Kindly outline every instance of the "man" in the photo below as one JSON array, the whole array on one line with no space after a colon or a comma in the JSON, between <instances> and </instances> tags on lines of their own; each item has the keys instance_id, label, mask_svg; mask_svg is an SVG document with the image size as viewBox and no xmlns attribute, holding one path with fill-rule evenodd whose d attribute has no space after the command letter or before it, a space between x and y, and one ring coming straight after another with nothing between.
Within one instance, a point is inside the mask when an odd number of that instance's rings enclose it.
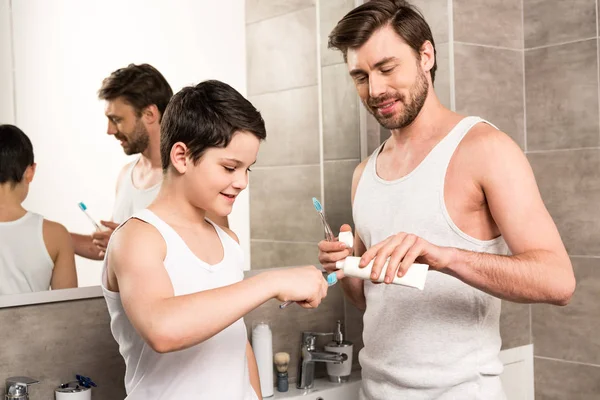
<instances>
[{"instance_id":1,"label":"man","mask_svg":"<svg viewBox=\"0 0 600 400\"><path fill-rule=\"evenodd\" d=\"M30 140L21 129L12 125L0 125L0 295L24 293L77 287L77 277L72 243L66 228L61 224L45 219L40 215L25 209L22 205L28 194L30 185L34 177L36 168L32 144Z\"/></svg>"},{"instance_id":2,"label":"man","mask_svg":"<svg viewBox=\"0 0 600 400\"><path fill-rule=\"evenodd\" d=\"M367 109L385 127L391 130L392 136L355 170L351 191L356 230L354 249L346 249L341 242L321 242L319 258L326 269L335 271L335 262L351 254L362 256L361 267L375 259L371 279L379 278L385 259L391 258L384 279L388 284L395 275L402 276L413 263L429 264L430 271L423 293L411 288L346 278L338 271L345 294L359 308L365 309L363 338L365 346L359 356L363 377L361 397L365 399L505 399L499 377L503 367L498 357L501 344L499 333L500 299L524 303L542 302L560 305L568 303L576 286L572 266L556 227L543 203L528 161L518 146L504 133L479 118L461 116L442 106L433 89L436 67L435 46L430 29L420 13L403 0L373 0L354 9L341 20L331 33L329 44L343 53L360 98Z\"/></svg>"},{"instance_id":3,"label":"man","mask_svg":"<svg viewBox=\"0 0 600 400\"><path fill-rule=\"evenodd\" d=\"M108 120L107 134L115 137L120 143L126 155L140 154L139 158L123 167L117 181L116 196L113 212L112 221L100 221L106 230L95 232L91 235L72 234L76 254L86 258L98 260L103 258L109 238L116 227L137 211L145 208L157 197L163 177L160 153L160 124L162 116L173 93L171 87L161 73L149 64L136 65L131 63L129 66L117 70L104 80L98 94L100 99L106 101L105 114ZM227 218L208 214L208 217L221 226L228 226Z\"/></svg>"}]
</instances>

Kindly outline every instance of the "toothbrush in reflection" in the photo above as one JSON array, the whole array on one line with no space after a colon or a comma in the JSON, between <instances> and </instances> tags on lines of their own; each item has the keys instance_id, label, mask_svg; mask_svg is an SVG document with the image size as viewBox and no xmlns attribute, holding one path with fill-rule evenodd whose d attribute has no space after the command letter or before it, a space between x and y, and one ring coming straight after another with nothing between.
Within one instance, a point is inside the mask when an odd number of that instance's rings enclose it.
<instances>
[{"instance_id":1,"label":"toothbrush in reflection","mask_svg":"<svg viewBox=\"0 0 600 400\"><path fill-rule=\"evenodd\" d=\"M312 199L313 204L321 219L323 225L325 236L326 241L334 241L334 236L332 231L329 225L326 220L322 206L318 199L314 197ZM327 274L324 270L323 272L324 276L327 281L329 286L334 285L337 281L337 277L335 273ZM287 301L279 305L280 309L283 309L290 305L294 301Z\"/></svg>"},{"instance_id":2,"label":"toothbrush in reflection","mask_svg":"<svg viewBox=\"0 0 600 400\"><path fill-rule=\"evenodd\" d=\"M102 230L99 224L91 217L87 211L87 207L83 202L79 202L81 203L78 203L79 208L80 208L91 222L95 227L97 231L101 231Z\"/></svg>"}]
</instances>

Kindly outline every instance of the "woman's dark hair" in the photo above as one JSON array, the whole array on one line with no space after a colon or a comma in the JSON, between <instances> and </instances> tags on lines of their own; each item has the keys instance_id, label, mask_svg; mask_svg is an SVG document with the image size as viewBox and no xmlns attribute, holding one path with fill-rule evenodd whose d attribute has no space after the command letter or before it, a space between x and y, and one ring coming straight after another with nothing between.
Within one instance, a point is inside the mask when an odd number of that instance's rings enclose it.
<instances>
[{"instance_id":1,"label":"woman's dark hair","mask_svg":"<svg viewBox=\"0 0 600 400\"><path fill-rule=\"evenodd\" d=\"M30 140L21 129L13 125L5 124L0 126L0 185L9 182L15 185L22 181L26 168L34 164L34 156L32 144Z\"/></svg>"},{"instance_id":2,"label":"woman's dark hair","mask_svg":"<svg viewBox=\"0 0 600 400\"><path fill-rule=\"evenodd\" d=\"M347 59L347 50L353 48L358 48L367 42L374 32L388 25L416 52L418 58L420 58L420 50L425 41L430 41L434 49L434 55L436 55L435 45L430 28L420 11L404 0L371 0L357 7L344 16L329 35L328 47L340 50L343 54L345 62ZM437 59L429 72L434 83L437 64Z\"/></svg>"},{"instance_id":3,"label":"woman's dark hair","mask_svg":"<svg viewBox=\"0 0 600 400\"><path fill-rule=\"evenodd\" d=\"M259 111L237 91L227 84L216 80L207 80L195 86L186 87L173 96L164 114L160 129L161 133L161 159L163 171L167 170L170 164L170 153L174 143L181 142L187 146L190 158L195 162L199 160L205 151L212 147L224 148L229 144L234 134L239 131L244 131L252 133L260 140L265 140L266 132L264 121Z\"/></svg>"}]
</instances>

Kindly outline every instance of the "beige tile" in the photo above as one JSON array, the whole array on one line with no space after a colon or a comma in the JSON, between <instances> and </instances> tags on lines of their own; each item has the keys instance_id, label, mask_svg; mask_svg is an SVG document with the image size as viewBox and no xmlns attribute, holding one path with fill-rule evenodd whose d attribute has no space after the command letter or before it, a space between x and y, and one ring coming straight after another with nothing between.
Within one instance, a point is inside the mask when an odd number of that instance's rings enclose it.
<instances>
[{"instance_id":1,"label":"beige tile","mask_svg":"<svg viewBox=\"0 0 600 400\"><path fill-rule=\"evenodd\" d=\"M352 178L354 170L360 161L358 159L354 160L324 162L325 197L323 206L325 210L327 219L336 237L342 224L349 224L354 227L353 220L351 198L351 192Z\"/></svg>"},{"instance_id":2,"label":"beige tile","mask_svg":"<svg viewBox=\"0 0 600 400\"><path fill-rule=\"evenodd\" d=\"M535 378L535 400L596 400L600 398L600 366L591 366L546 359L535 358L534 370Z\"/></svg>"},{"instance_id":3,"label":"beige tile","mask_svg":"<svg viewBox=\"0 0 600 400\"><path fill-rule=\"evenodd\" d=\"M440 45L436 45L436 49L437 57L436 56L437 69L435 75L434 89L441 103L446 107L450 109L451 107L451 87L450 83L452 78L450 74L449 44L442 44Z\"/></svg>"},{"instance_id":4,"label":"beige tile","mask_svg":"<svg viewBox=\"0 0 600 400\"><path fill-rule=\"evenodd\" d=\"M346 340L347 340L353 343L353 369L359 369L360 365L359 361L358 354L364 346L362 337L363 327L363 318L364 312L358 309L346 298L344 298L345 310L345 324Z\"/></svg>"},{"instance_id":5,"label":"beige tile","mask_svg":"<svg viewBox=\"0 0 600 400\"><path fill-rule=\"evenodd\" d=\"M544 202L556 224L569 254L580 255L600 255L600 215L597 210L600 199L600 150L582 150L560 151L542 153L529 153L528 157L533 169Z\"/></svg>"},{"instance_id":6,"label":"beige tile","mask_svg":"<svg viewBox=\"0 0 600 400\"><path fill-rule=\"evenodd\" d=\"M349 76L346 64L338 64L322 68L323 146L325 160L346 159L360 158L360 142L359 101L355 87L352 80Z\"/></svg>"},{"instance_id":7,"label":"beige tile","mask_svg":"<svg viewBox=\"0 0 600 400\"><path fill-rule=\"evenodd\" d=\"M251 240L251 249L252 269L255 270L283 267L306 265L319 265L317 242L313 243L300 243L286 242L264 241Z\"/></svg>"},{"instance_id":8,"label":"beige tile","mask_svg":"<svg viewBox=\"0 0 600 400\"><path fill-rule=\"evenodd\" d=\"M587 41L533 50L525 51L526 97L527 121L527 150L560 149L599 146L598 103L598 72L596 39Z\"/></svg>"},{"instance_id":9,"label":"beige tile","mask_svg":"<svg viewBox=\"0 0 600 400\"><path fill-rule=\"evenodd\" d=\"M502 301L502 310L500 318L500 332L502 340L502 349L508 349L525 345L531 344L531 329L530 318L531 306L528 304L519 304L506 301Z\"/></svg>"},{"instance_id":10,"label":"beige tile","mask_svg":"<svg viewBox=\"0 0 600 400\"><path fill-rule=\"evenodd\" d=\"M302 10L248 25L246 33L248 96L317 84L317 47L316 16L315 7L310 7Z\"/></svg>"},{"instance_id":11,"label":"beige tile","mask_svg":"<svg viewBox=\"0 0 600 400\"><path fill-rule=\"evenodd\" d=\"M535 347L535 355L551 358L600 365L600 321L598 317L600 313L600 302L598 302L598 293L600 293L600 259L594 258L572 258L577 282L577 288L570 304L565 307L559 307L548 305L534 305L532 317L533 335Z\"/></svg>"},{"instance_id":12,"label":"beige tile","mask_svg":"<svg viewBox=\"0 0 600 400\"><path fill-rule=\"evenodd\" d=\"M336 321L344 319L343 295L340 285L335 285L329 288L328 295L317 309L308 310L293 304L283 310L279 309L279 301L271 300L251 312L244 319L251 339L251 330L254 322L267 321L273 333L273 352L288 352L291 357L288 373L292 380L297 376L297 368L301 339L303 331L322 332L334 332ZM317 346L320 348L332 338L326 337L318 339ZM318 376L324 376L325 371L322 365L318 372Z\"/></svg>"},{"instance_id":13,"label":"beige tile","mask_svg":"<svg viewBox=\"0 0 600 400\"><path fill-rule=\"evenodd\" d=\"M524 144L524 117L522 52L517 50L509 50L461 44L456 44L454 48L455 52L455 90L456 112L468 115L476 115L488 120L510 136L523 148Z\"/></svg>"},{"instance_id":14,"label":"beige tile","mask_svg":"<svg viewBox=\"0 0 600 400\"><path fill-rule=\"evenodd\" d=\"M318 94L317 85L303 88L287 90L250 97L249 99L262 114L267 130L267 139L261 145L256 166L274 166L308 164L318 164L320 159L319 137Z\"/></svg>"},{"instance_id":15,"label":"beige tile","mask_svg":"<svg viewBox=\"0 0 600 400\"><path fill-rule=\"evenodd\" d=\"M124 398L125 394L123 381L125 372L124 362L118 351L118 347L110 331L110 321L104 298L0 309L0 357L0 386L4 385L4 379L11 376L24 375L40 380L40 384L32 388L31 400L53 399L54 388L60 384L73 379L75 374L90 376L99 386L94 391L94 398L103 399Z\"/></svg>"},{"instance_id":16,"label":"beige tile","mask_svg":"<svg viewBox=\"0 0 600 400\"><path fill-rule=\"evenodd\" d=\"M310 166L275 167L255 168L252 173L250 184L250 235L252 239L286 241L307 242L311 243L318 242L322 237L321 223L312 203L312 197L319 197L321 192L320 166Z\"/></svg>"},{"instance_id":17,"label":"beige tile","mask_svg":"<svg viewBox=\"0 0 600 400\"><path fill-rule=\"evenodd\" d=\"M523 0L524 34L526 48L544 46L589 38L596 36L596 0L588 0L551 1L545 0Z\"/></svg>"},{"instance_id":18,"label":"beige tile","mask_svg":"<svg viewBox=\"0 0 600 400\"><path fill-rule=\"evenodd\" d=\"M449 42L449 25L448 0L413 0L409 2L417 7L422 13L432 32L433 38L436 45Z\"/></svg>"},{"instance_id":19,"label":"beige tile","mask_svg":"<svg viewBox=\"0 0 600 400\"><path fill-rule=\"evenodd\" d=\"M321 66L325 66L344 62L342 54L340 51L333 49L328 49L328 45L329 35L338 23L348 12L354 8L354 0L328 0L319 2L320 22L320 40Z\"/></svg>"},{"instance_id":20,"label":"beige tile","mask_svg":"<svg viewBox=\"0 0 600 400\"><path fill-rule=\"evenodd\" d=\"M315 5L316 0L245 0L246 16L246 23L248 24L300 10Z\"/></svg>"},{"instance_id":21,"label":"beige tile","mask_svg":"<svg viewBox=\"0 0 600 400\"><path fill-rule=\"evenodd\" d=\"M506 0L502 1L492 0L453 0L454 36L455 41L510 48L515 49L523 49L522 0Z\"/></svg>"}]
</instances>

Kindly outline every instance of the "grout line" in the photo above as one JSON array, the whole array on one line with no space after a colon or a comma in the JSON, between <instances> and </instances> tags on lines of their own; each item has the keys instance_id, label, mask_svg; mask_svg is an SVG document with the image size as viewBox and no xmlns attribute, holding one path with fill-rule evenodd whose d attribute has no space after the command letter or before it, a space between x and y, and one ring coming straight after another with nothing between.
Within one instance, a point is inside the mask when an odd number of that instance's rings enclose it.
<instances>
[{"instance_id":1,"label":"grout line","mask_svg":"<svg viewBox=\"0 0 600 400\"><path fill-rule=\"evenodd\" d=\"M470 46L476 46L486 48L502 50L515 51L521 51L522 49L511 48L507 47L500 46L488 45L476 43L457 41L453 42L455 43Z\"/></svg>"},{"instance_id":2,"label":"grout line","mask_svg":"<svg viewBox=\"0 0 600 400\"><path fill-rule=\"evenodd\" d=\"M318 87L318 81L317 83L308 85L294 86L276 90L263 92L248 94L248 97L257 97L265 95L275 94L288 91L297 90L314 87Z\"/></svg>"},{"instance_id":3,"label":"grout line","mask_svg":"<svg viewBox=\"0 0 600 400\"><path fill-rule=\"evenodd\" d=\"M535 150L529 150L525 153L530 154L538 154L549 153L560 152L573 151L592 150L596 150L600 149L600 146L595 146L591 147L580 147L576 148L558 149Z\"/></svg>"},{"instance_id":4,"label":"grout line","mask_svg":"<svg viewBox=\"0 0 600 400\"><path fill-rule=\"evenodd\" d=\"M583 258L596 259L600 259L600 256L596 255L575 255L569 254L569 257L574 258Z\"/></svg>"},{"instance_id":5,"label":"grout line","mask_svg":"<svg viewBox=\"0 0 600 400\"><path fill-rule=\"evenodd\" d=\"M298 9L285 12L284 13L271 16L248 23L246 23L246 27L265 21L266 21L280 17L295 13L306 10L312 7L314 7L314 5Z\"/></svg>"},{"instance_id":6,"label":"grout line","mask_svg":"<svg viewBox=\"0 0 600 400\"><path fill-rule=\"evenodd\" d=\"M256 166L251 168L253 172L254 171L260 170L273 169L278 168L276 169L284 168L305 167L320 167L321 164L297 164L295 165L281 165L261 166Z\"/></svg>"},{"instance_id":7,"label":"grout line","mask_svg":"<svg viewBox=\"0 0 600 400\"><path fill-rule=\"evenodd\" d=\"M598 36L600 35L599 31L598 20L598 0L595 1L596 9L596 32L597 40L596 38L597 54L597 67L598 77L597 75L599 102L598 100L599 106L599 116L598 114L599 119L598 124L599 130L598 134L600 140L600 52Z\"/></svg>"},{"instance_id":8,"label":"grout line","mask_svg":"<svg viewBox=\"0 0 600 400\"><path fill-rule=\"evenodd\" d=\"M597 37L590 37L588 38L580 39L569 41L551 44L540 46L528 48L525 49L525 51L535 50L542 49L559 46L577 43L588 41L597 39Z\"/></svg>"},{"instance_id":9,"label":"grout line","mask_svg":"<svg viewBox=\"0 0 600 400\"><path fill-rule=\"evenodd\" d=\"M525 50L525 33L524 10L524 0L521 0L521 13L522 35L522 47L521 51L522 55L522 68L523 100L523 108L524 114L523 119L524 127L523 125L524 132L523 142L524 150L525 154L528 149L527 126L527 106L526 83L526 77Z\"/></svg>"},{"instance_id":10,"label":"grout line","mask_svg":"<svg viewBox=\"0 0 600 400\"><path fill-rule=\"evenodd\" d=\"M316 245L319 243L317 242L297 241L274 240L268 239L252 239L251 237L251 242L266 243L290 244L303 244Z\"/></svg>"},{"instance_id":11,"label":"grout line","mask_svg":"<svg viewBox=\"0 0 600 400\"><path fill-rule=\"evenodd\" d=\"M578 365L600 368L600 365L596 364L573 361L548 357L538 356L534 356L534 358L546 360L561 362Z\"/></svg>"},{"instance_id":12,"label":"grout line","mask_svg":"<svg viewBox=\"0 0 600 400\"><path fill-rule=\"evenodd\" d=\"M321 35L320 8L321 0L316 0L315 7L316 29L316 51L317 75L318 119L319 147L320 180L320 199L325 208L327 207L327 199L325 198L324 165L324 133L323 120L324 122L323 113L323 87L321 59L321 48L320 41Z\"/></svg>"},{"instance_id":13,"label":"grout line","mask_svg":"<svg viewBox=\"0 0 600 400\"><path fill-rule=\"evenodd\" d=\"M450 110L456 113L456 97L455 74L455 66L454 35L453 12L453 0L448 0L447 5L449 33L448 49L449 63L450 97Z\"/></svg>"}]
</instances>

